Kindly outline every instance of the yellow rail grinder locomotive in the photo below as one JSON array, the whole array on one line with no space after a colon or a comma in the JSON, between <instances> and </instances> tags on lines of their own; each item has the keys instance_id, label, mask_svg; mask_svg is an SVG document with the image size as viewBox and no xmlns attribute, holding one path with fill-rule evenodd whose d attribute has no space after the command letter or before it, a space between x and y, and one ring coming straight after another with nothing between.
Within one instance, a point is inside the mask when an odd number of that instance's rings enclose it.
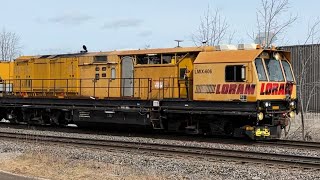
<instances>
[{"instance_id":1,"label":"yellow rail grinder locomotive","mask_svg":"<svg viewBox=\"0 0 320 180\"><path fill-rule=\"evenodd\" d=\"M1 116L13 123L48 124L63 125L73 123L79 126L136 126L169 131L183 132L193 134L220 134L241 137L245 136L255 139L262 139L279 138L283 129L297 112L296 85L290 62L290 52L274 49L263 49L254 44L242 44L237 47L229 45L194 47L188 47L100 52L83 52L72 54L46 55L38 56L23 56L10 63L1 65L0 104Z\"/></svg>"}]
</instances>

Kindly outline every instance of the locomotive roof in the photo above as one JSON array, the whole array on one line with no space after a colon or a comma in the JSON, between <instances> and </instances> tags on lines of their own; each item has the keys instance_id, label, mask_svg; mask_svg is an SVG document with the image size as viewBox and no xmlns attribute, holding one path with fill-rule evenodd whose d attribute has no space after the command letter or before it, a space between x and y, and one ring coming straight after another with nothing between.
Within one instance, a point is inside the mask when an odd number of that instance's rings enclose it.
<instances>
[{"instance_id":1,"label":"locomotive roof","mask_svg":"<svg viewBox=\"0 0 320 180\"><path fill-rule=\"evenodd\" d=\"M218 62L244 62L251 61L257 57L263 50L264 49L257 49L253 50L237 50L223 51L203 52L199 54L194 63L197 64L207 63Z\"/></svg>"},{"instance_id":2,"label":"locomotive roof","mask_svg":"<svg viewBox=\"0 0 320 180\"><path fill-rule=\"evenodd\" d=\"M14 60L17 62L22 62L27 61L31 59L46 59L63 58L71 57L88 56L100 56L109 54L109 52L92 52L88 53L80 53L64 54L58 54L46 55L30 56L21 56Z\"/></svg>"},{"instance_id":3,"label":"locomotive roof","mask_svg":"<svg viewBox=\"0 0 320 180\"><path fill-rule=\"evenodd\" d=\"M121 56L128 55L149 54L166 54L179 53L196 52L209 51L213 51L215 47L209 46L205 46L207 47L185 47L165 48L150 49L128 50L117 50L113 51L97 52L80 53L62 54L39 55L37 56L21 56L16 59L16 61L24 61L32 59L44 59L46 58L51 59L60 57L69 57L90 56L98 56L113 55L117 55Z\"/></svg>"},{"instance_id":4,"label":"locomotive roof","mask_svg":"<svg viewBox=\"0 0 320 180\"><path fill-rule=\"evenodd\" d=\"M31 59L42 59L47 58L49 59L65 57L93 56L99 56L114 55L123 56L128 55L151 54L163 54L182 53L195 52L199 53L194 63L196 64L218 62L246 62L254 60L258 56L264 51L275 51L273 50L256 49L250 50L239 50L219 51L214 49L216 48L210 46L200 47L186 47L164 48L153 49L131 50L120 50L101 52L76 53L70 54L43 55L37 56L21 56L14 61L20 62L27 61ZM290 54L286 51L280 51L283 52L287 59L290 60Z\"/></svg>"},{"instance_id":5,"label":"locomotive roof","mask_svg":"<svg viewBox=\"0 0 320 180\"><path fill-rule=\"evenodd\" d=\"M287 59L290 60L290 56L288 52L287 51L269 50L259 49L256 49L252 50L238 50L222 51L202 52L198 55L194 63L197 64L201 64L217 62L247 62L252 61L258 57L263 51L270 52L274 51L279 52L283 52Z\"/></svg>"},{"instance_id":6,"label":"locomotive roof","mask_svg":"<svg viewBox=\"0 0 320 180\"><path fill-rule=\"evenodd\" d=\"M34 56L21 56L19 57L13 61L17 62L26 62L32 58L36 57Z\"/></svg>"},{"instance_id":7,"label":"locomotive roof","mask_svg":"<svg viewBox=\"0 0 320 180\"><path fill-rule=\"evenodd\" d=\"M0 63L10 63L12 61L4 60L0 60Z\"/></svg>"},{"instance_id":8,"label":"locomotive roof","mask_svg":"<svg viewBox=\"0 0 320 180\"><path fill-rule=\"evenodd\" d=\"M130 55L147 54L164 54L177 53L196 52L209 51L213 51L214 49L215 48L211 46L207 46L205 47L184 47L166 48L150 49L132 50L126 50L114 51L110 52L110 55Z\"/></svg>"}]
</instances>

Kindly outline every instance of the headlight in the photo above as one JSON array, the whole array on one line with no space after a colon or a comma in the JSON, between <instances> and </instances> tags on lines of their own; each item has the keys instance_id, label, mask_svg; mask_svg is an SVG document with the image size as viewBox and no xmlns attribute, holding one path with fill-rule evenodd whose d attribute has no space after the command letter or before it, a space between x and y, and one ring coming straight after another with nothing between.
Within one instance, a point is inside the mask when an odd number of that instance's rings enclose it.
<instances>
[{"instance_id":1,"label":"headlight","mask_svg":"<svg viewBox=\"0 0 320 180\"><path fill-rule=\"evenodd\" d=\"M271 102L264 102L264 105L267 109L267 107L271 107Z\"/></svg>"},{"instance_id":2,"label":"headlight","mask_svg":"<svg viewBox=\"0 0 320 180\"><path fill-rule=\"evenodd\" d=\"M262 112L258 113L257 116L258 120L261 120L259 121L263 120L264 116Z\"/></svg>"},{"instance_id":3,"label":"headlight","mask_svg":"<svg viewBox=\"0 0 320 180\"><path fill-rule=\"evenodd\" d=\"M295 108L295 102L293 101L292 100L289 104L291 108Z\"/></svg>"}]
</instances>

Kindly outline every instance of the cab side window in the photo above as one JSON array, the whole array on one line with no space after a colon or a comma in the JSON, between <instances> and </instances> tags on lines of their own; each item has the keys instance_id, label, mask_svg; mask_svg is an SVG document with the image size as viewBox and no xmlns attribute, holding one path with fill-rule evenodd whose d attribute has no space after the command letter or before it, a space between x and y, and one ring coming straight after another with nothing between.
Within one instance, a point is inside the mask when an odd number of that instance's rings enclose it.
<instances>
[{"instance_id":1,"label":"cab side window","mask_svg":"<svg viewBox=\"0 0 320 180\"><path fill-rule=\"evenodd\" d=\"M243 66L244 65L233 65L231 66L226 66L225 69L225 81L228 82L243 82L242 78L241 77L241 70Z\"/></svg>"}]
</instances>

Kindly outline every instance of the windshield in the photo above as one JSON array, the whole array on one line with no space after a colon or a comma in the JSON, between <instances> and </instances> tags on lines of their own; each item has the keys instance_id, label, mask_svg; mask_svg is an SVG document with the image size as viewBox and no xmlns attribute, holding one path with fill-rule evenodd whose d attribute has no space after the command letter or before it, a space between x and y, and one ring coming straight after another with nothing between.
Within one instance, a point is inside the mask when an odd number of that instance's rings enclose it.
<instances>
[{"instance_id":1,"label":"windshield","mask_svg":"<svg viewBox=\"0 0 320 180\"><path fill-rule=\"evenodd\" d=\"M280 66L280 62L278 60L274 59L266 59L265 61L267 72L269 76L269 80L272 81L284 81L284 79L281 67Z\"/></svg>"},{"instance_id":2,"label":"windshield","mask_svg":"<svg viewBox=\"0 0 320 180\"><path fill-rule=\"evenodd\" d=\"M294 81L292 72L289 64L286 60L282 60L282 62L281 60L282 64L286 77L287 81L291 81L292 82Z\"/></svg>"},{"instance_id":3,"label":"windshield","mask_svg":"<svg viewBox=\"0 0 320 180\"><path fill-rule=\"evenodd\" d=\"M256 59L255 62L255 64L259 80L262 81L267 81L267 79L264 67L262 61L262 59L258 58L260 59Z\"/></svg>"}]
</instances>

